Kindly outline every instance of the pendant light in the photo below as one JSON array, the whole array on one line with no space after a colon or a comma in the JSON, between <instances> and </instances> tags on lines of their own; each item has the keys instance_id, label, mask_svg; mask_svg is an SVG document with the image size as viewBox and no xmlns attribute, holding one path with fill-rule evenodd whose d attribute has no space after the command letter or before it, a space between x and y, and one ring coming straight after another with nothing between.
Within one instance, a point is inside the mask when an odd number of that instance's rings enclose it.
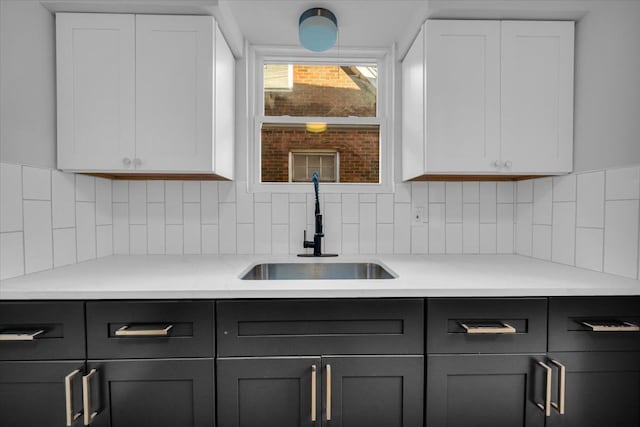
<instances>
[{"instance_id":1,"label":"pendant light","mask_svg":"<svg viewBox=\"0 0 640 427\"><path fill-rule=\"evenodd\" d=\"M299 19L299 39L302 46L309 50L316 52L322 52L332 47L335 43L337 39L337 20L334 14L329 10L322 8L311 8L302 13Z\"/></svg>"}]
</instances>

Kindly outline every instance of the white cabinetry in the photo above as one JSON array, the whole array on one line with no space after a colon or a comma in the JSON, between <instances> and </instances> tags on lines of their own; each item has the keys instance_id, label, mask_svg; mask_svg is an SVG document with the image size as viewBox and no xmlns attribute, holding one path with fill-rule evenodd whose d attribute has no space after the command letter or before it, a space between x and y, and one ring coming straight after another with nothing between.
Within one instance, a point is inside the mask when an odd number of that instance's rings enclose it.
<instances>
[{"instance_id":1,"label":"white cabinetry","mask_svg":"<svg viewBox=\"0 0 640 427\"><path fill-rule=\"evenodd\" d=\"M58 168L72 171L118 173L183 173L214 174L227 178L233 178L234 100L234 59L213 18L208 16L77 14L58 13L57 18L58 88Z\"/></svg>"},{"instance_id":2,"label":"white cabinetry","mask_svg":"<svg viewBox=\"0 0 640 427\"><path fill-rule=\"evenodd\" d=\"M573 22L475 21L427 20L403 62L403 179L408 180L424 175L527 175L568 173L572 170L573 76Z\"/></svg>"}]
</instances>

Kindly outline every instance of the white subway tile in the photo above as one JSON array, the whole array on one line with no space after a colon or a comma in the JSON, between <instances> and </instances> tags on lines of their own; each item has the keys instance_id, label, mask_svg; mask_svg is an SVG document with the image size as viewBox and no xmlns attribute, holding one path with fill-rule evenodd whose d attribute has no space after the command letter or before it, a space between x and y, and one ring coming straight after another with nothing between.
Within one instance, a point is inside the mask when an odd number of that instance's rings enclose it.
<instances>
[{"instance_id":1,"label":"white subway tile","mask_svg":"<svg viewBox=\"0 0 640 427\"><path fill-rule=\"evenodd\" d=\"M146 181L131 181L129 185L129 223L133 225L145 225L147 216L146 209L147 202L146 199Z\"/></svg>"},{"instance_id":2,"label":"white subway tile","mask_svg":"<svg viewBox=\"0 0 640 427\"><path fill-rule=\"evenodd\" d=\"M96 188L96 225L108 225L112 224L112 188L111 181L101 178L96 178L95 184ZM54 203L54 213L55 211L55 201Z\"/></svg>"},{"instance_id":3,"label":"white subway tile","mask_svg":"<svg viewBox=\"0 0 640 427\"><path fill-rule=\"evenodd\" d=\"M462 183L458 182L446 182L446 223L462 223Z\"/></svg>"},{"instance_id":4,"label":"white subway tile","mask_svg":"<svg viewBox=\"0 0 640 427\"><path fill-rule=\"evenodd\" d=\"M289 208L289 215L290 219L289 230L289 249L291 254L304 253L303 245L304 231L307 227L306 220L306 196L304 203L290 203ZM340 226L339 215L336 220L334 211L326 211L325 229L324 252L328 252L328 248L332 240L340 237L340 233L333 233L336 225ZM307 240L313 240L314 228L307 230ZM334 206L341 206L338 204L331 204ZM264 250L267 249L265 244Z\"/></svg>"},{"instance_id":5,"label":"white subway tile","mask_svg":"<svg viewBox=\"0 0 640 427\"><path fill-rule=\"evenodd\" d=\"M218 225L211 225L207 224L202 226L202 250L203 254L216 254L219 252L218 247Z\"/></svg>"},{"instance_id":6,"label":"white subway tile","mask_svg":"<svg viewBox=\"0 0 640 427\"><path fill-rule=\"evenodd\" d=\"M576 225L575 220L576 206L575 202L562 202L553 204L552 248L552 261L569 265L575 265L575 229Z\"/></svg>"},{"instance_id":7,"label":"white subway tile","mask_svg":"<svg viewBox=\"0 0 640 427\"><path fill-rule=\"evenodd\" d=\"M428 198L429 203L445 203L446 199L445 192L445 182L428 182Z\"/></svg>"},{"instance_id":8,"label":"white subway tile","mask_svg":"<svg viewBox=\"0 0 640 427\"><path fill-rule=\"evenodd\" d=\"M254 203L255 212L254 243L255 247L254 249L256 254L271 254L271 226L272 222L271 215L271 203ZM306 227L306 220L304 220L305 225Z\"/></svg>"},{"instance_id":9,"label":"white subway tile","mask_svg":"<svg viewBox=\"0 0 640 427\"><path fill-rule=\"evenodd\" d=\"M75 227L75 175L54 170L52 173L52 222L53 228ZM111 211L111 205L107 208ZM107 181L110 187L110 181Z\"/></svg>"},{"instance_id":10,"label":"white subway tile","mask_svg":"<svg viewBox=\"0 0 640 427\"><path fill-rule=\"evenodd\" d=\"M98 225L96 228L96 234L97 256L99 258L113 255L113 225Z\"/></svg>"},{"instance_id":11,"label":"white subway tile","mask_svg":"<svg viewBox=\"0 0 640 427\"><path fill-rule=\"evenodd\" d=\"M377 234L376 217L376 205L372 203L360 203L360 214L361 216L359 232L359 249L361 254L375 254L376 252L377 239L376 234Z\"/></svg>"},{"instance_id":12,"label":"white subway tile","mask_svg":"<svg viewBox=\"0 0 640 427\"><path fill-rule=\"evenodd\" d=\"M23 236L23 232L8 232L6 233L0 233L0 280L21 276L25 274Z\"/></svg>"},{"instance_id":13,"label":"white subway tile","mask_svg":"<svg viewBox=\"0 0 640 427\"><path fill-rule=\"evenodd\" d=\"M444 254L446 247L445 210L445 203L429 203L429 224L428 228L429 250L429 254Z\"/></svg>"},{"instance_id":14,"label":"white subway tile","mask_svg":"<svg viewBox=\"0 0 640 427\"><path fill-rule=\"evenodd\" d=\"M532 257L549 261L551 260L552 242L552 226L548 225L533 225L532 252Z\"/></svg>"},{"instance_id":15,"label":"white subway tile","mask_svg":"<svg viewBox=\"0 0 640 427\"><path fill-rule=\"evenodd\" d=\"M75 228L66 228L62 229L53 229L53 267L55 268L76 263L76 239Z\"/></svg>"},{"instance_id":16,"label":"white subway tile","mask_svg":"<svg viewBox=\"0 0 640 427\"><path fill-rule=\"evenodd\" d=\"M146 255L148 251L147 250L147 225L130 225L130 255Z\"/></svg>"},{"instance_id":17,"label":"white subway tile","mask_svg":"<svg viewBox=\"0 0 640 427\"><path fill-rule=\"evenodd\" d=\"M23 198L25 199L38 200L51 200L51 173L50 169L45 169L23 166L22 171L23 176L22 180Z\"/></svg>"},{"instance_id":18,"label":"white subway tile","mask_svg":"<svg viewBox=\"0 0 640 427\"><path fill-rule=\"evenodd\" d=\"M577 184L576 175L572 174L571 175L561 176L553 178L553 202L572 201L576 201L576 192Z\"/></svg>"},{"instance_id":19,"label":"white subway tile","mask_svg":"<svg viewBox=\"0 0 640 427\"><path fill-rule=\"evenodd\" d=\"M342 194L342 222L346 224L357 224L359 221L359 209L358 194Z\"/></svg>"},{"instance_id":20,"label":"white subway tile","mask_svg":"<svg viewBox=\"0 0 640 427\"><path fill-rule=\"evenodd\" d=\"M236 195L235 183L232 181L218 181L218 187L219 203L232 203L236 201L235 197Z\"/></svg>"},{"instance_id":21,"label":"white subway tile","mask_svg":"<svg viewBox=\"0 0 640 427\"><path fill-rule=\"evenodd\" d=\"M247 191L246 183L238 183L236 187L237 190L236 195L237 217L237 223L254 223L253 194L248 192Z\"/></svg>"},{"instance_id":22,"label":"white subway tile","mask_svg":"<svg viewBox=\"0 0 640 427\"><path fill-rule=\"evenodd\" d=\"M393 231L394 239L393 251L397 254L411 254L411 205L407 203L395 203L394 212L394 227Z\"/></svg>"},{"instance_id":23,"label":"white subway tile","mask_svg":"<svg viewBox=\"0 0 640 427\"><path fill-rule=\"evenodd\" d=\"M343 224L342 229L342 253L346 255L353 255L359 253L359 224Z\"/></svg>"},{"instance_id":24,"label":"white subway tile","mask_svg":"<svg viewBox=\"0 0 640 427\"><path fill-rule=\"evenodd\" d=\"M24 241L25 263L25 273L27 274L52 268L53 264L52 241L51 201L24 201L23 209L24 213Z\"/></svg>"},{"instance_id":25,"label":"white subway tile","mask_svg":"<svg viewBox=\"0 0 640 427\"><path fill-rule=\"evenodd\" d=\"M602 228L604 225L604 197L605 187L604 172L587 173L578 175L577 180L577 227L597 227Z\"/></svg>"},{"instance_id":26,"label":"white subway tile","mask_svg":"<svg viewBox=\"0 0 640 427\"><path fill-rule=\"evenodd\" d=\"M463 241L462 230L462 224L456 223L446 224L446 254L462 254L462 245Z\"/></svg>"},{"instance_id":27,"label":"white subway tile","mask_svg":"<svg viewBox=\"0 0 640 427\"><path fill-rule=\"evenodd\" d=\"M394 209L393 194L377 194L377 208L376 213L377 223L393 223L394 213Z\"/></svg>"},{"instance_id":28,"label":"white subway tile","mask_svg":"<svg viewBox=\"0 0 640 427\"><path fill-rule=\"evenodd\" d=\"M482 254L495 254L497 251L497 224L491 223L487 223L485 224L480 224L480 239L479 252Z\"/></svg>"},{"instance_id":29,"label":"white subway tile","mask_svg":"<svg viewBox=\"0 0 640 427\"><path fill-rule=\"evenodd\" d=\"M304 193L289 193L288 198L289 196L289 203L306 203L306 194ZM267 199L264 203L269 203L271 199ZM258 202L255 199L256 194L254 194L254 201Z\"/></svg>"},{"instance_id":30,"label":"white subway tile","mask_svg":"<svg viewBox=\"0 0 640 427\"><path fill-rule=\"evenodd\" d=\"M362 203L376 203L377 197L376 199L376 194L366 193L360 193L359 196L359 202Z\"/></svg>"},{"instance_id":31,"label":"white subway tile","mask_svg":"<svg viewBox=\"0 0 640 427\"><path fill-rule=\"evenodd\" d=\"M76 177L76 201L93 202L95 201L95 178L92 176L77 174Z\"/></svg>"},{"instance_id":32,"label":"white subway tile","mask_svg":"<svg viewBox=\"0 0 640 427\"><path fill-rule=\"evenodd\" d=\"M147 223L148 225L147 246L149 254L165 254L165 210L164 203L149 203L147 206Z\"/></svg>"},{"instance_id":33,"label":"white subway tile","mask_svg":"<svg viewBox=\"0 0 640 427\"><path fill-rule=\"evenodd\" d=\"M182 181L165 181L165 224L178 225L183 224L183 204Z\"/></svg>"},{"instance_id":34,"label":"white subway tile","mask_svg":"<svg viewBox=\"0 0 640 427\"><path fill-rule=\"evenodd\" d=\"M324 194L320 194L320 198L324 201L325 205L327 203L340 203L341 199L340 194L332 193L326 193Z\"/></svg>"},{"instance_id":35,"label":"white subway tile","mask_svg":"<svg viewBox=\"0 0 640 427\"><path fill-rule=\"evenodd\" d=\"M428 224L422 224L420 225L415 225L411 227L411 254L428 254L429 250L428 231Z\"/></svg>"},{"instance_id":36,"label":"white subway tile","mask_svg":"<svg viewBox=\"0 0 640 427\"><path fill-rule=\"evenodd\" d=\"M515 187L513 182L497 182L497 203L514 203L514 189Z\"/></svg>"},{"instance_id":37,"label":"white subway tile","mask_svg":"<svg viewBox=\"0 0 640 427\"><path fill-rule=\"evenodd\" d=\"M509 254L514 252L514 209L512 204L504 204L498 203L497 208L497 253L502 254Z\"/></svg>"},{"instance_id":38,"label":"white subway tile","mask_svg":"<svg viewBox=\"0 0 640 427\"><path fill-rule=\"evenodd\" d=\"M128 203L113 203L113 253L119 255L128 255L130 250L129 239L128 205Z\"/></svg>"},{"instance_id":39,"label":"white subway tile","mask_svg":"<svg viewBox=\"0 0 640 427\"><path fill-rule=\"evenodd\" d=\"M21 168L19 165L13 165L0 163L0 232L23 231L22 177ZM6 239L15 239L15 236L12 237Z\"/></svg>"},{"instance_id":40,"label":"white subway tile","mask_svg":"<svg viewBox=\"0 0 640 427\"><path fill-rule=\"evenodd\" d=\"M397 203L411 203L411 183L404 182L402 183L398 183L395 185L394 202Z\"/></svg>"},{"instance_id":41,"label":"white subway tile","mask_svg":"<svg viewBox=\"0 0 640 427\"><path fill-rule=\"evenodd\" d=\"M606 171L606 200L638 199L640 190L640 167L630 167L628 168L610 169Z\"/></svg>"},{"instance_id":42,"label":"white subway tile","mask_svg":"<svg viewBox=\"0 0 640 427\"><path fill-rule=\"evenodd\" d=\"M272 205L272 224L289 224L289 205L288 194L280 193L273 193L271 207Z\"/></svg>"},{"instance_id":43,"label":"white subway tile","mask_svg":"<svg viewBox=\"0 0 640 427\"><path fill-rule=\"evenodd\" d=\"M480 203L480 198L479 193L480 189L479 182L463 182L462 187L463 185L463 203Z\"/></svg>"},{"instance_id":44,"label":"white subway tile","mask_svg":"<svg viewBox=\"0 0 640 427\"><path fill-rule=\"evenodd\" d=\"M219 229L219 252L222 254L235 254L237 249L236 240L236 207L235 203L219 203L219 222L220 220Z\"/></svg>"},{"instance_id":45,"label":"white subway tile","mask_svg":"<svg viewBox=\"0 0 640 427\"><path fill-rule=\"evenodd\" d=\"M463 209L463 253L468 254L475 254L479 253L480 239L479 207L479 204L474 203L472 204L464 204Z\"/></svg>"},{"instance_id":46,"label":"white subway tile","mask_svg":"<svg viewBox=\"0 0 640 427\"><path fill-rule=\"evenodd\" d=\"M96 234L95 211L95 202L76 202L76 228L77 250L77 259L79 262L97 258Z\"/></svg>"},{"instance_id":47,"label":"white subway tile","mask_svg":"<svg viewBox=\"0 0 640 427\"><path fill-rule=\"evenodd\" d=\"M128 203L129 199L129 194L128 196L129 188L129 181L123 180L112 180L113 200L114 203Z\"/></svg>"},{"instance_id":48,"label":"white subway tile","mask_svg":"<svg viewBox=\"0 0 640 427\"><path fill-rule=\"evenodd\" d=\"M531 256L532 252L532 225L533 203L518 203L516 206L516 253L522 255Z\"/></svg>"},{"instance_id":49,"label":"white subway tile","mask_svg":"<svg viewBox=\"0 0 640 427\"><path fill-rule=\"evenodd\" d=\"M518 203L533 203L533 180L523 180L521 181L517 181L516 185L516 194Z\"/></svg>"},{"instance_id":50,"label":"white subway tile","mask_svg":"<svg viewBox=\"0 0 640 427\"><path fill-rule=\"evenodd\" d=\"M237 254L254 254L254 224L237 224Z\"/></svg>"},{"instance_id":51,"label":"white subway tile","mask_svg":"<svg viewBox=\"0 0 640 427\"><path fill-rule=\"evenodd\" d=\"M497 187L495 182L481 182L479 187L480 219L480 223L496 223L497 219Z\"/></svg>"},{"instance_id":52,"label":"white subway tile","mask_svg":"<svg viewBox=\"0 0 640 427\"><path fill-rule=\"evenodd\" d=\"M541 178L533 181L533 224L546 225L552 225L552 211L553 189L553 183L552 178Z\"/></svg>"},{"instance_id":53,"label":"white subway tile","mask_svg":"<svg viewBox=\"0 0 640 427\"><path fill-rule=\"evenodd\" d=\"M253 194L255 203L271 203L271 193L267 192L257 192ZM305 200L306 202L306 194L302 193L301 194Z\"/></svg>"},{"instance_id":54,"label":"white subway tile","mask_svg":"<svg viewBox=\"0 0 640 427\"><path fill-rule=\"evenodd\" d=\"M376 253L381 254L392 254L394 250L394 233L393 224L377 224L376 242L377 249Z\"/></svg>"},{"instance_id":55,"label":"white subway tile","mask_svg":"<svg viewBox=\"0 0 640 427\"><path fill-rule=\"evenodd\" d=\"M183 225L166 225L165 231L166 241L165 245L166 247L166 254L171 255L182 255L184 248L183 229Z\"/></svg>"},{"instance_id":56,"label":"white subway tile","mask_svg":"<svg viewBox=\"0 0 640 427\"><path fill-rule=\"evenodd\" d=\"M199 203L201 196L201 186L199 181L183 181L183 203Z\"/></svg>"},{"instance_id":57,"label":"white subway tile","mask_svg":"<svg viewBox=\"0 0 640 427\"><path fill-rule=\"evenodd\" d=\"M582 228L578 227L576 230L576 267L578 267L602 272L603 268L604 232L604 229L590 228Z\"/></svg>"},{"instance_id":58,"label":"white subway tile","mask_svg":"<svg viewBox=\"0 0 640 427\"><path fill-rule=\"evenodd\" d=\"M605 208L604 255L604 272L631 278L637 278L638 249L638 230L639 222L638 201L634 200L623 200L619 201L607 201Z\"/></svg>"},{"instance_id":59,"label":"white subway tile","mask_svg":"<svg viewBox=\"0 0 640 427\"><path fill-rule=\"evenodd\" d=\"M201 218L202 224L218 224L218 184L214 181L203 181L201 184Z\"/></svg>"},{"instance_id":60,"label":"white subway tile","mask_svg":"<svg viewBox=\"0 0 640 427\"><path fill-rule=\"evenodd\" d=\"M284 224L275 224L271 226L272 228L271 253L275 255L283 255L289 253L289 229L288 225Z\"/></svg>"},{"instance_id":61,"label":"white subway tile","mask_svg":"<svg viewBox=\"0 0 640 427\"><path fill-rule=\"evenodd\" d=\"M428 205L429 201L428 192L428 182L417 182L411 184L412 192L412 204L411 208L413 213L415 208L422 208L424 214L423 218L423 222L428 222Z\"/></svg>"},{"instance_id":62,"label":"white subway tile","mask_svg":"<svg viewBox=\"0 0 640 427\"><path fill-rule=\"evenodd\" d=\"M164 181L158 180L151 180L146 182L147 188L147 203L161 203L165 201L165 185Z\"/></svg>"},{"instance_id":63,"label":"white subway tile","mask_svg":"<svg viewBox=\"0 0 640 427\"><path fill-rule=\"evenodd\" d=\"M201 254L201 214L200 203L184 203L184 226L183 230L184 234L184 254Z\"/></svg>"}]
</instances>

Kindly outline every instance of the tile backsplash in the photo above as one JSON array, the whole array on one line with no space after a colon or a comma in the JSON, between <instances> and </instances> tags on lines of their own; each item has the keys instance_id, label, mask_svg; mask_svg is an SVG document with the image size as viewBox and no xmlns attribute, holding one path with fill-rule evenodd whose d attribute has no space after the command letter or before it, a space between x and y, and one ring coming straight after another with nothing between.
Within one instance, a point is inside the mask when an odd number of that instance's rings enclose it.
<instances>
[{"instance_id":1,"label":"tile backsplash","mask_svg":"<svg viewBox=\"0 0 640 427\"><path fill-rule=\"evenodd\" d=\"M18 165L0 164L0 278L4 279L115 254L294 254L302 252L303 229L307 229L310 239L314 228L314 198L312 194L264 193L247 194L244 182L188 181L116 181ZM323 251L344 254L477 254L514 253L634 278L638 277L638 233L640 197L640 167L634 167L517 182L422 182L397 184L394 194L321 194L321 210L324 217L325 235Z\"/></svg>"}]
</instances>

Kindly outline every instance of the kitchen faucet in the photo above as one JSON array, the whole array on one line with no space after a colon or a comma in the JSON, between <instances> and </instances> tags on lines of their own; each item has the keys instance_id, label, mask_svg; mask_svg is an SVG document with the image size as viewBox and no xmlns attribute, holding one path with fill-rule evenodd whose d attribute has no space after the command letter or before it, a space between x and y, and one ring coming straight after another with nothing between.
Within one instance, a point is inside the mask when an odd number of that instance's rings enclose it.
<instances>
[{"instance_id":1,"label":"kitchen faucet","mask_svg":"<svg viewBox=\"0 0 640 427\"><path fill-rule=\"evenodd\" d=\"M297 254L301 257L334 257L338 254L322 254L321 247L321 239L324 237L322 220L322 216L320 212L319 197L319 177L318 173L314 171L312 175L312 181L314 186L315 196L315 229L313 241L307 241L306 234L306 230L304 230L303 245L304 248L313 248L313 254Z\"/></svg>"}]
</instances>

